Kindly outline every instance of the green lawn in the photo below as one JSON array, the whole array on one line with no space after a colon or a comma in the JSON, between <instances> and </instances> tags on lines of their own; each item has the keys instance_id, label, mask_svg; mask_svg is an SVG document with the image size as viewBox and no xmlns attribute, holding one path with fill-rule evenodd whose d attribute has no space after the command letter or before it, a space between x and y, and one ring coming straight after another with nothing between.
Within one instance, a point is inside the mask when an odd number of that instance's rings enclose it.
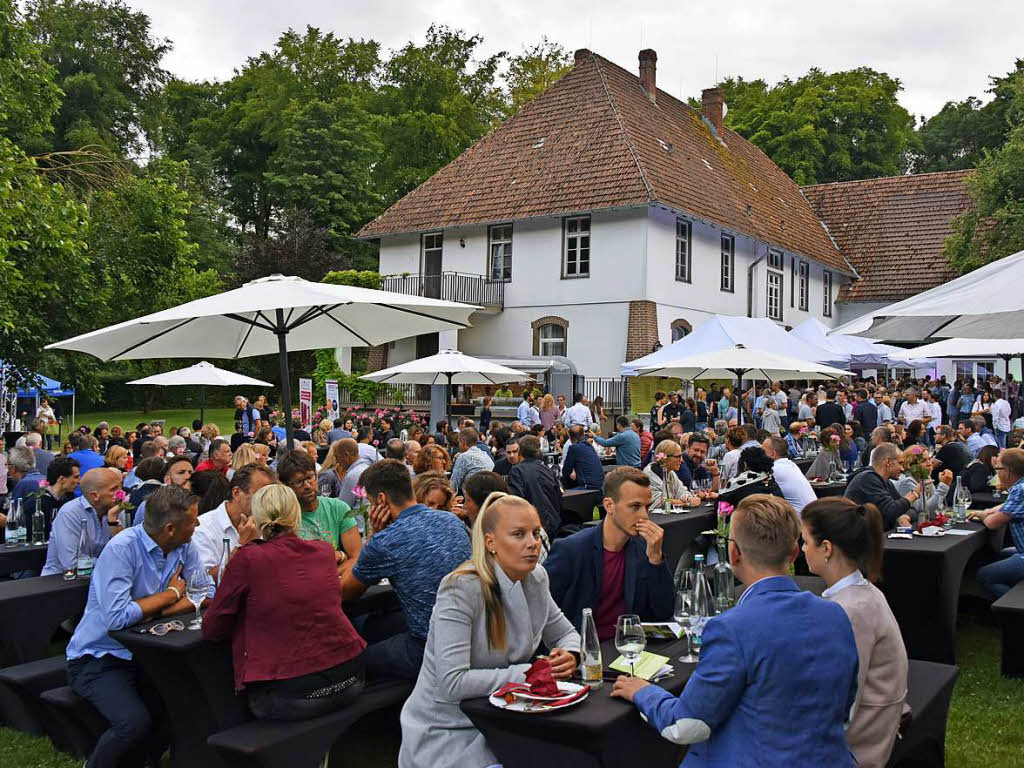
<instances>
[{"instance_id":1,"label":"green lawn","mask_svg":"<svg viewBox=\"0 0 1024 768\"><path fill-rule=\"evenodd\" d=\"M91 428L101 421L107 421L111 426L120 425L126 430L134 429L138 423L164 419L165 428L187 426L191 427L192 421L199 418L199 410L195 408L156 410L146 413L139 411L100 411L75 414L76 426L84 424ZM230 435L234 430L234 408L208 408L204 411L206 423L216 423L222 434Z\"/></svg>"},{"instance_id":2,"label":"green lawn","mask_svg":"<svg viewBox=\"0 0 1024 768\"><path fill-rule=\"evenodd\" d=\"M999 675L1000 639L997 628L968 617L963 617L958 632L958 652L962 670L955 688L947 728L946 762L947 768L1019 768L1024 766L1024 731L1016 717L1024 711L1024 680L1005 679ZM366 768L388 768L396 764L398 739L397 710L386 717L373 717L345 735L345 755L359 758L352 762ZM30 737L8 729L0 728L0 768L78 768L82 762L56 752L46 739Z\"/></svg>"}]
</instances>

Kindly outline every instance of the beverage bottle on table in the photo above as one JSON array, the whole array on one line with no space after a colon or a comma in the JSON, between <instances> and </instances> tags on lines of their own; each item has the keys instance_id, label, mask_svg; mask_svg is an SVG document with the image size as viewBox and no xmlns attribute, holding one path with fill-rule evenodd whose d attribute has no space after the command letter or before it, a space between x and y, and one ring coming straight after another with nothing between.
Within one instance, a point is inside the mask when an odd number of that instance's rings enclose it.
<instances>
[{"instance_id":1,"label":"beverage bottle on table","mask_svg":"<svg viewBox=\"0 0 1024 768\"><path fill-rule=\"evenodd\" d=\"M222 553L219 560L217 573L216 584L219 587L223 578L224 573L230 559L231 545L230 541L226 536L222 540Z\"/></svg>"},{"instance_id":2,"label":"beverage bottle on table","mask_svg":"<svg viewBox=\"0 0 1024 768\"><path fill-rule=\"evenodd\" d=\"M715 565L714 576L714 588L716 613L722 613L733 605L734 599L735 583L733 569L729 562L728 547L719 549L719 562Z\"/></svg>"},{"instance_id":3,"label":"beverage bottle on table","mask_svg":"<svg viewBox=\"0 0 1024 768\"><path fill-rule=\"evenodd\" d=\"M81 519L81 530L78 547L76 561L76 566L77 576L82 577L86 577L90 576L93 568L94 559L91 553L91 542L88 534L87 519L83 516Z\"/></svg>"},{"instance_id":4,"label":"beverage bottle on table","mask_svg":"<svg viewBox=\"0 0 1024 768\"><path fill-rule=\"evenodd\" d=\"M580 654L582 665L582 677L583 683L593 689L601 688L603 680L603 670L601 648L591 608L584 608L580 635L581 639L581 647Z\"/></svg>"},{"instance_id":5,"label":"beverage bottle on table","mask_svg":"<svg viewBox=\"0 0 1024 768\"><path fill-rule=\"evenodd\" d=\"M707 620L715 615L712 591L704 572L704 555L696 554L694 562L693 598L690 613L691 638L694 653L699 654L701 646L703 627Z\"/></svg>"},{"instance_id":6,"label":"beverage bottle on table","mask_svg":"<svg viewBox=\"0 0 1024 768\"><path fill-rule=\"evenodd\" d=\"M962 477L957 476L953 499L954 511L954 522L966 522L967 510L971 502L970 494L967 488L963 484Z\"/></svg>"},{"instance_id":7,"label":"beverage bottle on table","mask_svg":"<svg viewBox=\"0 0 1024 768\"><path fill-rule=\"evenodd\" d=\"M6 543L12 545L17 545L25 543L27 533L24 526L24 521L22 515L22 502L19 498L12 506L8 514L6 526Z\"/></svg>"},{"instance_id":8,"label":"beverage bottle on table","mask_svg":"<svg viewBox=\"0 0 1024 768\"><path fill-rule=\"evenodd\" d=\"M43 544L46 539L45 535L46 519L41 505L37 499L36 507L32 517L32 544Z\"/></svg>"}]
</instances>

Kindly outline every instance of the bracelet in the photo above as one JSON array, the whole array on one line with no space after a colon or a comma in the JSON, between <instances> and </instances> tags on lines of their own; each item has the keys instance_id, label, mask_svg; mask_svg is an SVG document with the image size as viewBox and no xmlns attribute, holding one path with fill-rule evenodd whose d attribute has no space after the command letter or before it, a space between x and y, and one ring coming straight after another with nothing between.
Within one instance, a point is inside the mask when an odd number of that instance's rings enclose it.
<instances>
[{"instance_id":1,"label":"bracelet","mask_svg":"<svg viewBox=\"0 0 1024 768\"><path fill-rule=\"evenodd\" d=\"M179 589L172 585L169 585L167 589L173 591L176 596L176 602L180 600L182 596L182 594Z\"/></svg>"}]
</instances>

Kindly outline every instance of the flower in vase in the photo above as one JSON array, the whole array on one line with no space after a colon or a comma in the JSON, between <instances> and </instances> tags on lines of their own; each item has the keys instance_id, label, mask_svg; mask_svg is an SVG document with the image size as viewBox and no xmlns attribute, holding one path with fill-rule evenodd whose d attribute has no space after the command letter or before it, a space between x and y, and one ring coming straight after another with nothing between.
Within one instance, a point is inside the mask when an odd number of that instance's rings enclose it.
<instances>
[{"instance_id":1,"label":"flower in vase","mask_svg":"<svg viewBox=\"0 0 1024 768\"><path fill-rule=\"evenodd\" d=\"M367 498L367 494L365 488L360 485L356 485L352 490L352 494L354 498L362 500Z\"/></svg>"},{"instance_id":2,"label":"flower in vase","mask_svg":"<svg viewBox=\"0 0 1024 768\"><path fill-rule=\"evenodd\" d=\"M127 495L124 490L118 490L114 495L114 501L119 503L125 501L127 497Z\"/></svg>"},{"instance_id":3,"label":"flower in vase","mask_svg":"<svg viewBox=\"0 0 1024 768\"><path fill-rule=\"evenodd\" d=\"M44 478L39 481L38 486L40 489L44 489L50 486L50 485L49 481Z\"/></svg>"}]
</instances>

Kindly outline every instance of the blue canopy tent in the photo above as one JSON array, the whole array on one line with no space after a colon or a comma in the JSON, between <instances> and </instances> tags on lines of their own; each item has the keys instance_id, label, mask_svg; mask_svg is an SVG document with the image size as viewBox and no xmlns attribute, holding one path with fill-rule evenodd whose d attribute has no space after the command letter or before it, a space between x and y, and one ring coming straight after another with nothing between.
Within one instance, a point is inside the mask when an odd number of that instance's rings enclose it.
<instances>
[{"instance_id":1,"label":"blue canopy tent","mask_svg":"<svg viewBox=\"0 0 1024 768\"><path fill-rule=\"evenodd\" d=\"M76 392L74 388L66 388L59 382L41 374L32 374L37 383L36 386L18 388L17 393L17 398L34 399L36 411L38 410L41 398L72 397L72 415L71 424L74 425L75 418Z\"/></svg>"}]
</instances>

